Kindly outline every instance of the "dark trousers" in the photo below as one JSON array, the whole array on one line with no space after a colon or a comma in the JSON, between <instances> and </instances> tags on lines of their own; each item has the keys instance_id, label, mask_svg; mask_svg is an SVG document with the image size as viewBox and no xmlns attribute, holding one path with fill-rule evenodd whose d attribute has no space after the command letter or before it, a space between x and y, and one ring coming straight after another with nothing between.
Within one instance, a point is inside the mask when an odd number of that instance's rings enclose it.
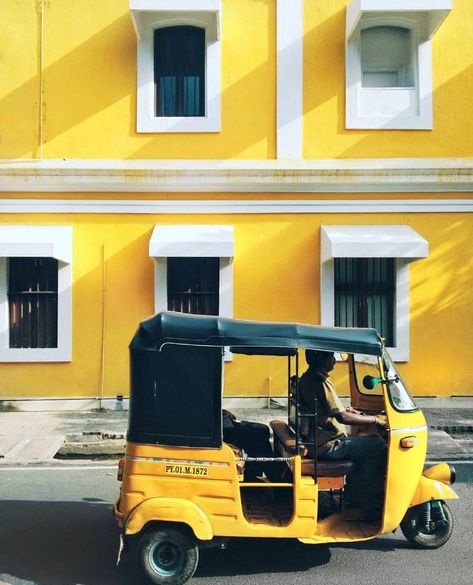
<instances>
[{"instance_id":1,"label":"dark trousers","mask_svg":"<svg viewBox=\"0 0 473 585\"><path fill-rule=\"evenodd\" d=\"M348 436L337 440L330 450L318 458L322 460L333 461L344 459L352 460L355 466L354 470L347 476L345 491L345 503L368 510L381 508L383 502L384 484L386 471L387 451L385 441L379 435L370 435L368 436Z\"/></svg>"}]
</instances>

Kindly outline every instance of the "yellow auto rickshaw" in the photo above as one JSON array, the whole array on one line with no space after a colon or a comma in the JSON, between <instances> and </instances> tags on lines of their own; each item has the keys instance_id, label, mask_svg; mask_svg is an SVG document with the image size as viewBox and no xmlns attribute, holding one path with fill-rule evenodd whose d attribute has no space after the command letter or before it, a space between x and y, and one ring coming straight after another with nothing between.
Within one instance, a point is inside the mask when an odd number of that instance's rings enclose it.
<instances>
[{"instance_id":1,"label":"yellow auto rickshaw","mask_svg":"<svg viewBox=\"0 0 473 585\"><path fill-rule=\"evenodd\" d=\"M427 445L427 428L424 416L414 402L375 330L247 321L164 312L142 322L130 345L131 383L126 455L119 463L120 495L114 509L125 550L135 550L138 565L150 583L179 585L191 578L198 564L199 548L223 545L232 537L296 538L307 544L364 541L399 528L410 542L419 547L438 548L452 535L453 517L445 501L458 498L450 486L455 480L453 468L445 462L424 470ZM357 519L343 507L345 483L352 469L352 461L319 461L307 447L308 439L301 432L306 414L301 409L299 391L299 351L303 349L336 352L338 359L337 369L344 369L352 405L366 413L367 424L356 427L357 434L382 433L387 445L387 469L384 481L383 513L376 522ZM223 360L225 349L247 356L272 356L287 361L288 398L287 415L271 423L274 452L264 462L282 466L284 471L276 482L264 476L248 482L243 469L253 461L240 446L224 443L222 433ZM336 504L329 514L321 512L320 501L328 495ZM381 432L369 421L381 416L387 423Z\"/></svg>"}]
</instances>

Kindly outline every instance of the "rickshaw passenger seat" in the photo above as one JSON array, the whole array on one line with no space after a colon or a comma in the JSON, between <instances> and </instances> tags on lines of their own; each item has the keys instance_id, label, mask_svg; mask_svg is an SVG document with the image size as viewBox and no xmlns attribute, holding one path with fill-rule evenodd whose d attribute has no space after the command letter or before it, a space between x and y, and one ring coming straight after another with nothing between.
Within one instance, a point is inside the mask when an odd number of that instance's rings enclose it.
<instances>
[{"instance_id":1,"label":"rickshaw passenger seat","mask_svg":"<svg viewBox=\"0 0 473 585\"><path fill-rule=\"evenodd\" d=\"M296 455L296 442L295 435L286 422L279 420L274 420L269 423L274 435L274 439L275 451L279 451L280 454L285 457L291 457ZM342 477L347 475L354 469L354 464L352 460L322 461L318 460L316 465L317 473L317 477L325 477L329 478ZM312 458L304 456L302 460L302 475L313 475L314 471L314 463Z\"/></svg>"}]
</instances>

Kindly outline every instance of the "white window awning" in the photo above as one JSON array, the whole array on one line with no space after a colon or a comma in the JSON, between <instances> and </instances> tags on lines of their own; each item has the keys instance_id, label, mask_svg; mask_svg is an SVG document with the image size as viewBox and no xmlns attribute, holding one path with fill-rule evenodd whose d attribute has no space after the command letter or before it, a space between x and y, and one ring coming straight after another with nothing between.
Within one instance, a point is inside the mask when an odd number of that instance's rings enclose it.
<instances>
[{"instance_id":1,"label":"white window awning","mask_svg":"<svg viewBox=\"0 0 473 585\"><path fill-rule=\"evenodd\" d=\"M346 23L346 38L349 39L369 21L376 24L389 24L395 20L401 23L403 19L414 21L423 26L426 39L430 39L448 15L453 6L453 0L354 0L347 8Z\"/></svg>"},{"instance_id":2,"label":"white window awning","mask_svg":"<svg viewBox=\"0 0 473 585\"><path fill-rule=\"evenodd\" d=\"M154 28L163 20L170 25L193 24L205 28L207 32L207 40L216 41L220 39L221 0L172 0L129 0L129 6L134 27L138 39L142 38L149 27Z\"/></svg>"},{"instance_id":3,"label":"white window awning","mask_svg":"<svg viewBox=\"0 0 473 585\"><path fill-rule=\"evenodd\" d=\"M46 226L0 226L0 257L47 257L54 258L68 264L72 264L72 227Z\"/></svg>"},{"instance_id":4,"label":"white window awning","mask_svg":"<svg viewBox=\"0 0 473 585\"><path fill-rule=\"evenodd\" d=\"M171 226L155 225L149 244L149 255L154 258L167 257L210 257L233 258L234 254L234 245L233 226L217 225L175 225Z\"/></svg>"},{"instance_id":5,"label":"white window awning","mask_svg":"<svg viewBox=\"0 0 473 585\"><path fill-rule=\"evenodd\" d=\"M409 261L427 257L429 252L429 245L427 241L408 225L369 225L359 226L334 225L321 227L321 258L322 262L335 258L403 258Z\"/></svg>"}]
</instances>

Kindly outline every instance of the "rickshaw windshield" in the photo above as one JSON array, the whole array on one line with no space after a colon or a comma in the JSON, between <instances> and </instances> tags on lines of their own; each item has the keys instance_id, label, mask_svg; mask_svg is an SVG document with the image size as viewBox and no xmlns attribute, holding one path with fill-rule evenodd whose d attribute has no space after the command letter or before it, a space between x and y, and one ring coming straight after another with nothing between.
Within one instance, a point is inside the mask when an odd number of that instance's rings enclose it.
<instances>
[{"instance_id":1,"label":"rickshaw windshield","mask_svg":"<svg viewBox=\"0 0 473 585\"><path fill-rule=\"evenodd\" d=\"M378 357L376 356L356 354L354 357L354 363L355 377L357 389L360 394L369 395L382 395L383 391L381 385L376 385L372 388L367 388L364 384L365 375L380 379L379 378L381 374L378 363Z\"/></svg>"},{"instance_id":2,"label":"rickshaw windshield","mask_svg":"<svg viewBox=\"0 0 473 585\"><path fill-rule=\"evenodd\" d=\"M397 411L410 411L417 410L417 407L411 395L398 372L391 358L385 350L383 353L383 361L387 383L387 389L389 398L392 405Z\"/></svg>"}]
</instances>

